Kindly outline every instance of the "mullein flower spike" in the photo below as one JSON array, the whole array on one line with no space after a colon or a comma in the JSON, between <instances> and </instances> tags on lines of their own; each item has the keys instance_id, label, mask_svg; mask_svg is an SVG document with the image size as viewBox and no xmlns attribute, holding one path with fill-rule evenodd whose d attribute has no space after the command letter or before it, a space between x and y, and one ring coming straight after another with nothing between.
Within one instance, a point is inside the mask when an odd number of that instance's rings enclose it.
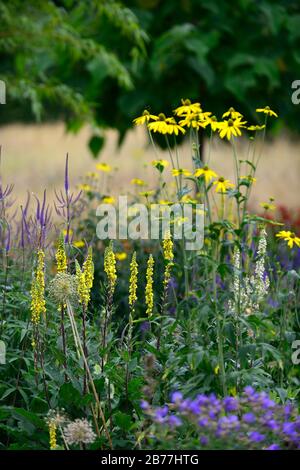
<instances>
[{"instance_id":1,"label":"mullein flower spike","mask_svg":"<svg viewBox=\"0 0 300 470\"><path fill-rule=\"evenodd\" d=\"M133 307L137 299L137 289L138 269L138 264L136 260L136 252L134 252L132 258L130 265L130 271L129 292L129 303L130 307Z\"/></svg>"},{"instance_id":2,"label":"mullein flower spike","mask_svg":"<svg viewBox=\"0 0 300 470\"><path fill-rule=\"evenodd\" d=\"M55 256L56 259L57 273L66 273L67 271L67 259L65 249L64 238L62 234L59 239L58 246Z\"/></svg>"},{"instance_id":3,"label":"mullein flower spike","mask_svg":"<svg viewBox=\"0 0 300 470\"><path fill-rule=\"evenodd\" d=\"M151 314L152 316L154 303L153 284L154 261L154 260L152 255L150 255L147 263L146 280L145 298L146 306L147 306L146 313L150 318Z\"/></svg>"},{"instance_id":4,"label":"mullein flower spike","mask_svg":"<svg viewBox=\"0 0 300 470\"><path fill-rule=\"evenodd\" d=\"M113 251L113 246L112 241L106 249L105 248L104 259L104 270L107 276L108 280L110 294L113 294L115 287L117 279L116 268L116 260L115 255Z\"/></svg>"},{"instance_id":5,"label":"mullein flower spike","mask_svg":"<svg viewBox=\"0 0 300 470\"><path fill-rule=\"evenodd\" d=\"M41 315L46 313L45 298L44 299L45 290L44 267L45 267L44 262L44 258L45 256L43 251L39 249L37 256L37 265L36 270L33 277L31 289L31 319L32 323L36 325L39 323Z\"/></svg>"},{"instance_id":6,"label":"mullein flower spike","mask_svg":"<svg viewBox=\"0 0 300 470\"><path fill-rule=\"evenodd\" d=\"M164 287L167 288L171 277L171 271L173 264L174 255L173 250L173 242L171 238L170 232L167 232L163 240L163 255L164 259L166 262L164 274Z\"/></svg>"}]
</instances>

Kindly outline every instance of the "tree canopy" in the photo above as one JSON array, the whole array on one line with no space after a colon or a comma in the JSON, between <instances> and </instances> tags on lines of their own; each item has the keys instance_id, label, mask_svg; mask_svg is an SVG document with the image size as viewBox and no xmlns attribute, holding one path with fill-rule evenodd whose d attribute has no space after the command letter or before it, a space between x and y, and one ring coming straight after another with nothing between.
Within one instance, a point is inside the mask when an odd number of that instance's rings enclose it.
<instances>
[{"instance_id":1,"label":"tree canopy","mask_svg":"<svg viewBox=\"0 0 300 470\"><path fill-rule=\"evenodd\" d=\"M254 107L269 104L284 118L275 125L280 126L283 121L290 130L298 132L297 106L291 103L291 85L300 70L300 5L297 0L237 0L233 3L226 0L131 0L120 2L112 0L93 0L85 1L63 0L59 1L11 0L10 2L0 1L0 78L5 81L7 88L7 106L1 108L0 122L63 119L70 130L76 130L86 122L94 123L97 129L112 128L119 130L120 141L132 125L132 119L141 113L145 107L155 113L165 110L171 112L182 97L197 100L218 115L230 106L234 106L249 116ZM96 156L103 143L99 131L91 143L91 149Z\"/></svg>"}]
</instances>

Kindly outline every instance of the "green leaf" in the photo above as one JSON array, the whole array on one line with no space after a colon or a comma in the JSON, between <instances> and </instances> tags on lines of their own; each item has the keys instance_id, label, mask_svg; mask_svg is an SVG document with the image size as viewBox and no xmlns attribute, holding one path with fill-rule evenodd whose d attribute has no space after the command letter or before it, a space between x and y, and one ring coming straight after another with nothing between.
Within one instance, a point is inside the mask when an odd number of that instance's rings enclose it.
<instances>
[{"instance_id":1,"label":"green leaf","mask_svg":"<svg viewBox=\"0 0 300 470\"><path fill-rule=\"evenodd\" d=\"M116 413L114 417L115 422L122 430L127 431L131 428L132 424L133 424L131 420L131 416L128 415L120 411Z\"/></svg>"},{"instance_id":2,"label":"green leaf","mask_svg":"<svg viewBox=\"0 0 300 470\"><path fill-rule=\"evenodd\" d=\"M93 158L97 158L99 154L103 147L105 140L103 136L97 135L95 135L91 137L88 144L90 150L93 156Z\"/></svg>"}]
</instances>

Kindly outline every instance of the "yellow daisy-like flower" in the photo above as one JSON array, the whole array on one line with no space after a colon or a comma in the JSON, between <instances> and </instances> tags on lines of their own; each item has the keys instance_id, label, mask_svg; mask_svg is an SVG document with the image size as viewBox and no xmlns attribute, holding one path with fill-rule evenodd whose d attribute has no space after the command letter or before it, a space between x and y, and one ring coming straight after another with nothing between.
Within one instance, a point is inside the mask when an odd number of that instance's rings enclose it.
<instances>
[{"instance_id":1,"label":"yellow daisy-like flower","mask_svg":"<svg viewBox=\"0 0 300 470\"><path fill-rule=\"evenodd\" d=\"M136 178L133 178L130 183L130 184L138 186L146 186L146 182L144 180Z\"/></svg>"},{"instance_id":2,"label":"yellow daisy-like flower","mask_svg":"<svg viewBox=\"0 0 300 470\"><path fill-rule=\"evenodd\" d=\"M160 201L159 199L159 204L162 205L172 205L173 203L172 201L161 199Z\"/></svg>"},{"instance_id":3,"label":"yellow daisy-like flower","mask_svg":"<svg viewBox=\"0 0 300 470\"><path fill-rule=\"evenodd\" d=\"M248 176L241 176L240 179L242 180L246 180L250 183L256 183L257 179L251 175L246 175Z\"/></svg>"},{"instance_id":4,"label":"yellow daisy-like flower","mask_svg":"<svg viewBox=\"0 0 300 470\"><path fill-rule=\"evenodd\" d=\"M213 183L216 187L216 192L219 193L226 193L228 189L232 188L235 186L231 182L223 177L220 177L215 181Z\"/></svg>"},{"instance_id":5,"label":"yellow daisy-like flower","mask_svg":"<svg viewBox=\"0 0 300 470\"><path fill-rule=\"evenodd\" d=\"M209 119L208 119L211 114L210 112L206 112L204 113L200 113L194 114L196 113L191 113L185 116L184 119L180 120L179 123L181 126L185 126L189 128L191 127L197 129L201 128L199 127L206 128L209 124Z\"/></svg>"},{"instance_id":6,"label":"yellow daisy-like flower","mask_svg":"<svg viewBox=\"0 0 300 470\"><path fill-rule=\"evenodd\" d=\"M172 117L168 117L168 118L162 113L160 113L158 117L159 117L159 120L152 122L148 124L148 127L150 131L157 132L163 134L173 134L177 135L181 132L183 134L185 133L185 129L176 123L175 119Z\"/></svg>"},{"instance_id":7,"label":"yellow daisy-like flower","mask_svg":"<svg viewBox=\"0 0 300 470\"><path fill-rule=\"evenodd\" d=\"M87 172L86 175L87 178L92 179L98 179L99 177L99 175L95 172Z\"/></svg>"},{"instance_id":8,"label":"yellow daisy-like flower","mask_svg":"<svg viewBox=\"0 0 300 470\"><path fill-rule=\"evenodd\" d=\"M81 248L85 246L85 242L82 240L78 240L80 241L76 241L72 243L73 246L77 248Z\"/></svg>"},{"instance_id":9,"label":"yellow daisy-like flower","mask_svg":"<svg viewBox=\"0 0 300 470\"><path fill-rule=\"evenodd\" d=\"M185 203L196 204L198 201L197 200L192 198L190 195L186 194L187 195L182 196L180 200L180 202Z\"/></svg>"},{"instance_id":10,"label":"yellow daisy-like flower","mask_svg":"<svg viewBox=\"0 0 300 470\"><path fill-rule=\"evenodd\" d=\"M127 253L125 252L118 252L120 253L115 253L115 258L119 261L125 261L123 260L127 259Z\"/></svg>"},{"instance_id":11,"label":"yellow daisy-like flower","mask_svg":"<svg viewBox=\"0 0 300 470\"><path fill-rule=\"evenodd\" d=\"M257 108L256 111L258 113L263 113L269 116L278 117L277 113L272 110L271 110L269 106L267 106L263 108Z\"/></svg>"},{"instance_id":12,"label":"yellow daisy-like flower","mask_svg":"<svg viewBox=\"0 0 300 470\"><path fill-rule=\"evenodd\" d=\"M106 204L114 204L115 202L115 198L111 196L105 196L104 198L103 196L102 202Z\"/></svg>"},{"instance_id":13,"label":"yellow daisy-like flower","mask_svg":"<svg viewBox=\"0 0 300 470\"><path fill-rule=\"evenodd\" d=\"M230 140L232 136L237 137L237 136L241 136L242 134L240 129L244 127L245 127L246 121L243 121L242 122L240 118L234 120L230 119L219 123L219 134L222 139L226 137L229 141Z\"/></svg>"},{"instance_id":14,"label":"yellow daisy-like flower","mask_svg":"<svg viewBox=\"0 0 300 470\"><path fill-rule=\"evenodd\" d=\"M296 236L294 232L288 231L281 231L276 234L276 237L280 238L287 242L288 247L291 249L293 248L294 244L299 247L300 247L300 238Z\"/></svg>"},{"instance_id":15,"label":"yellow daisy-like flower","mask_svg":"<svg viewBox=\"0 0 300 470\"><path fill-rule=\"evenodd\" d=\"M201 111L201 107L200 103L190 103L192 102L188 99L181 99L181 101L182 105L175 109L174 112L175 114L179 116L183 116L184 114L195 113L200 113Z\"/></svg>"},{"instance_id":16,"label":"yellow daisy-like flower","mask_svg":"<svg viewBox=\"0 0 300 470\"><path fill-rule=\"evenodd\" d=\"M230 107L229 110L222 115L222 118L228 117L234 120L237 119L242 118L243 116L242 114L237 111L232 107Z\"/></svg>"},{"instance_id":17,"label":"yellow daisy-like flower","mask_svg":"<svg viewBox=\"0 0 300 470\"><path fill-rule=\"evenodd\" d=\"M166 168L169 164L170 163L166 160L162 159L158 160L154 160L152 161L152 165L158 169L162 169Z\"/></svg>"},{"instance_id":18,"label":"yellow daisy-like flower","mask_svg":"<svg viewBox=\"0 0 300 470\"><path fill-rule=\"evenodd\" d=\"M265 127L265 125L252 125L248 127L247 126L247 130L252 131L259 131L264 129Z\"/></svg>"},{"instance_id":19,"label":"yellow daisy-like flower","mask_svg":"<svg viewBox=\"0 0 300 470\"><path fill-rule=\"evenodd\" d=\"M150 191L139 192L139 194L140 196L148 198L149 196L153 195L155 191L153 190L148 190Z\"/></svg>"},{"instance_id":20,"label":"yellow daisy-like flower","mask_svg":"<svg viewBox=\"0 0 300 470\"><path fill-rule=\"evenodd\" d=\"M208 184L212 179L217 177L217 174L206 165L202 168L199 168L195 170L194 176L197 177L204 177L206 184Z\"/></svg>"},{"instance_id":21,"label":"yellow daisy-like flower","mask_svg":"<svg viewBox=\"0 0 300 470\"><path fill-rule=\"evenodd\" d=\"M88 184L86 183L81 184L79 185L79 189L83 191L88 192L92 191L92 187Z\"/></svg>"},{"instance_id":22,"label":"yellow daisy-like flower","mask_svg":"<svg viewBox=\"0 0 300 470\"><path fill-rule=\"evenodd\" d=\"M266 210L267 211L274 211L276 209L276 205L271 202L263 202L259 204L261 205L260 206Z\"/></svg>"},{"instance_id":23,"label":"yellow daisy-like flower","mask_svg":"<svg viewBox=\"0 0 300 470\"><path fill-rule=\"evenodd\" d=\"M191 176L192 174L189 170L181 168L179 169L173 169L172 171L172 175L175 176Z\"/></svg>"},{"instance_id":24,"label":"yellow daisy-like flower","mask_svg":"<svg viewBox=\"0 0 300 470\"><path fill-rule=\"evenodd\" d=\"M159 119L158 116L154 115L152 115L146 110L144 110L142 115L141 116L134 119L133 122L136 125L142 125L149 122L151 120L155 121Z\"/></svg>"},{"instance_id":25,"label":"yellow daisy-like flower","mask_svg":"<svg viewBox=\"0 0 300 470\"><path fill-rule=\"evenodd\" d=\"M106 172L110 172L112 171L112 167L109 164L105 163L100 163L96 165L96 169L99 171Z\"/></svg>"},{"instance_id":26,"label":"yellow daisy-like flower","mask_svg":"<svg viewBox=\"0 0 300 470\"><path fill-rule=\"evenodd\" d=\"M209 117L208 120L209 123L213 132L217 131L220 127L220 124L217 119L216 116L211 116L213 117Z\"/></svg>"}]
</instances>

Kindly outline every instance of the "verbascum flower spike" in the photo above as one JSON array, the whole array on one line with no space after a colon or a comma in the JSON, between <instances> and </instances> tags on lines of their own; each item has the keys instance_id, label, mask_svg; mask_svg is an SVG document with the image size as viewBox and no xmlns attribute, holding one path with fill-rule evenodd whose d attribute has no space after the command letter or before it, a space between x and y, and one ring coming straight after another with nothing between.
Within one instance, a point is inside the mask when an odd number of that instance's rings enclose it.
<instances>
[{"instance_id":1,"label":"verbascum flower spike","mask_svg":"<svg viewBox=\"0 0 300 470\"><path fill-rule=\"evenodd\" d=\"M138 268L138 264L136 260L136 252L134 252L132 258L130 265L130 270L129 291L129 304L132 309L137 299L137 288Z\"/></svg>"},{"instance_id":2,"label":"verbascum flower spike","mask_svg":"<svg viewBox=\"0 0 300 470\"><path fill-rule=\"evenodd\" d=\"M90 291L86 283L86 280L84 272L81 269L79 264L77 260L75 261L76 265L76 269L77 289L79 303L84 305L87 306L90 299Z\"/></svg>"},{"instance_id":3,"label":"verbascum flower spike","mask_svg":"<svg viewBox=\"0 0 300 470\"><path fill-rule=\"evenodd\" d=\"M57 427L56 423L52 420L50 420L48 424L49 434L49 440L50 450L55 450L57 447Z\"/></svg>"},{"instance_id":4,"label":"verbascum flower spike","mask_svg":"<svg viewBox=\"0 0 300 470\"><path fill-rule=\"evenodd\" d=\"M167 232L164 237L163 242L163 253L164 259L166 262L164 274L164 287L167 288L170 280L171 275L171 271L173 264L174 255L173 250L173 242L171 237L170 232Z\"/></svg>"},{"instance_id":5,"label":"verbascum flower spike","mask_svg":"<svg viewBox=\"0 0 300 470\"><path fill-rule=\"evenodd\" d=\"M44 258L45 256L43 251L39 249L37 256L37 265L33 280L32 279L31 294L31 319L32 323L36 325L39 323L41 315L46 313L45 298L44 299L45 290L44 267L45 267L44 262Z\"/></svg>"},{"instance_id":6,"label":"verbascum flower spike","mask_svg":"<svg viewBox=\"0 0 300 470\"><path fill-rule=\"evenodd\" d=\"M66 273L67 271L67 259L65 249L64 239L63 235L61 235L58 242L58 247L55 256L56 259L57 273Z\"/></svg>"},{"instance_id":7,"label":"verbascum flower spike","mask_svg":"<svg viewBox=\"0 0 300 470\"><path fill-rule=\"evenodd\" d=\"M163 253L164 259L168 261L172 261L174 259L173 248L173 242L171 238L170 232L166 232L163 241Z\"/></svg>"},{"instance_id":8,"label":"verbascum flower spike","mask_svg":"<svg viewBox=\"0 0 300 470\"><path fill-rule=\"evenodd\" d=\"M147 306L146 313L150 318L151 314L152 316L154 303L153 284L154 261L154 260L152 255L150 255L147 263L146 280L145 298L146 306Z\"/></svg>"},{"instance_id":9,"label":"verbascum flower spike","mask_svg":"<svg viewBox=\"0 0 300 470\"><path fill-rule=\"evenodd\" d=\"M88 254L86 259L84 263L83 264L83 271L85 279L86 286L89 290L90 291L93 285L94 277L94 265L93 260L92 247L88 247Z\"/></svg>"},{"instance_id":10,"label":"verbascum flower spike","mask_svg":"<svg viewBox=\"0 0 300 470\"><path fill-rule=\"evenodd\" d=\"M114 291L117 279L116 268L116 260L115 255L113 251L113 246L112 241L106 249L105 248L104 259L104 270L107 276L108 280L110 294L112 295Z\"/></svg>"}]
</instances>

